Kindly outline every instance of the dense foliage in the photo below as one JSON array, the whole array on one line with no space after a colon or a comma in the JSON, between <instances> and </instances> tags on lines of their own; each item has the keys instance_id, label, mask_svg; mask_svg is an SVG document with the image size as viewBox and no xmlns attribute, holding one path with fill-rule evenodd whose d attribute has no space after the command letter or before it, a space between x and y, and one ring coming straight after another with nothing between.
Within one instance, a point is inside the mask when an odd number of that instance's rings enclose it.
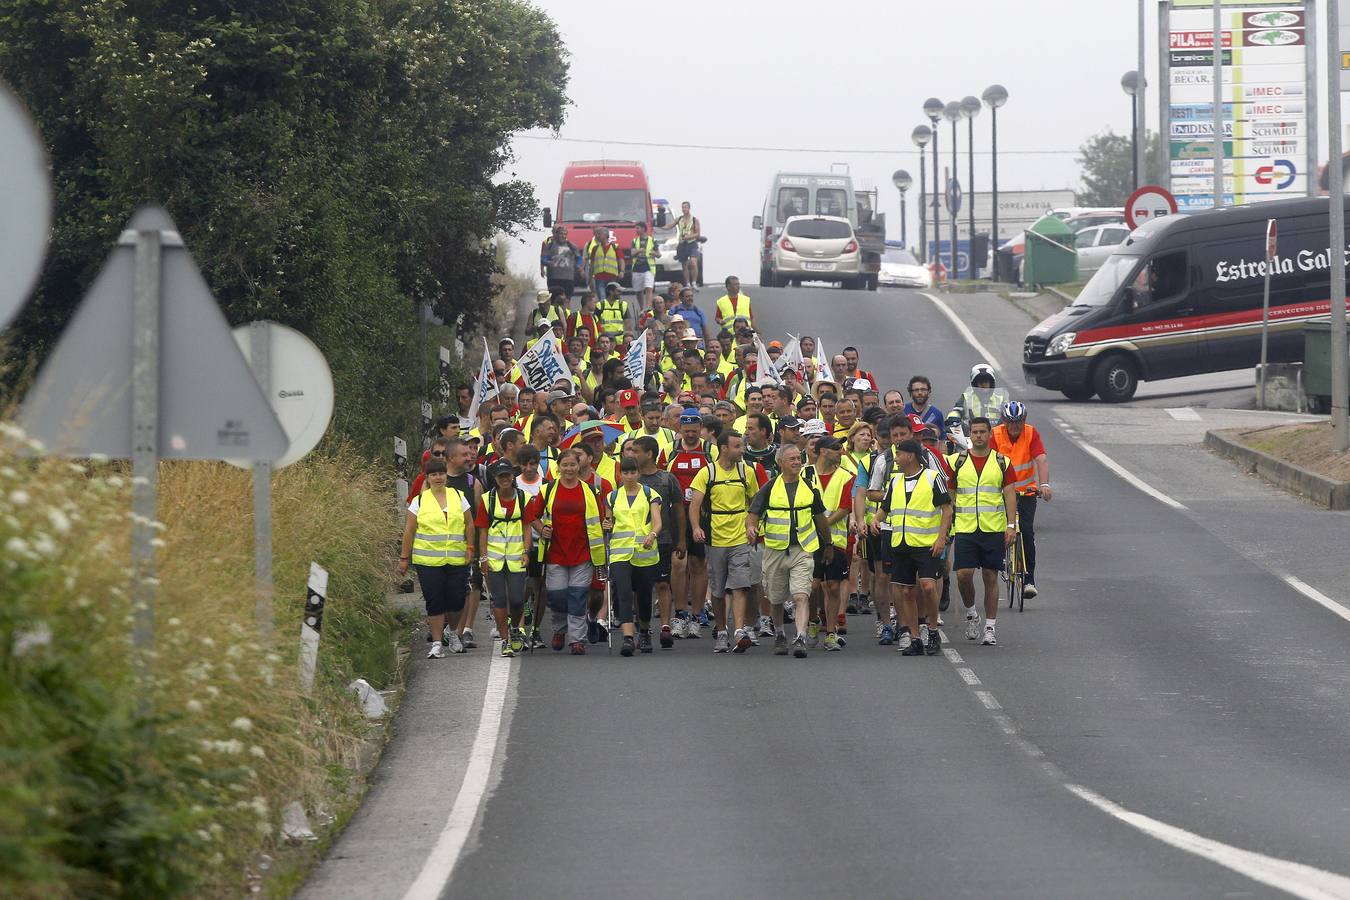
<instances>
[{"instance_id":1,"label":"dense foliage","mask_svg":"<svg viewBox=\"0 0 1350 900\"><path fill-rule=\"evenodd\" d=\"M338 386L336 433L372 450L415 414L421 377L414 332L419 303L470 328L488 314L497 264L491 239L499 232L514 233L536 216L531 186L504 176L513 130L562 124L567 74L566 55L552 21L522 0L10 0L0 7L0 73L28 104L50 149L58 203L51 247L41 284L16 327L15 350L22 360L49 352L128 216L140 203L157 202L169 209L232 324L267 317L310 334L328 356Z\"/></svg>"},{"instance_id":2,"label":"dense foliage","mask_svg":"<svg viewBox=\"0 0 1350 900\"><path fill-rule=\"evenodd\" d=\"M1130 134L1118 135L1108 129L1093 136L1080 146L1077 161L1081 167L1081 179L1083 187L1077 194L1079 205L1089 207L1120 207L1134 190L1133 172L1132 143ZM1156 133L1149 132L1146 137L1145 171L1141 175L1139 184L1158 184L1158 138Z\"/></svg>"}]
</instances>

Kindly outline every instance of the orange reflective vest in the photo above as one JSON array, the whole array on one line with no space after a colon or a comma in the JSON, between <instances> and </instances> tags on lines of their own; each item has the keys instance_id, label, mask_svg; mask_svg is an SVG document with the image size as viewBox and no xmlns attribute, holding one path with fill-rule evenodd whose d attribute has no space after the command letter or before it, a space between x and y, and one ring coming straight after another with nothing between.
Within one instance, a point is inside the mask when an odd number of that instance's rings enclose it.
<instances>
[{"instance_id":1,"label":"orange reflective vest","mask_svg":"<svg viewBox=\"0 0 1350 900\"><path fill-rule=\"evenodd\" d=\"M1009 436L1007 424L1002 424L994 428L991 439L991 448L1008 459L1013 468L1015 476L1015 488L1018 494L1025 495L1037 492L1035 461L1030 453L1036 431L1032 425L1025 424L1018 440L1014 442Z\"/></svg>"}]
</instances>

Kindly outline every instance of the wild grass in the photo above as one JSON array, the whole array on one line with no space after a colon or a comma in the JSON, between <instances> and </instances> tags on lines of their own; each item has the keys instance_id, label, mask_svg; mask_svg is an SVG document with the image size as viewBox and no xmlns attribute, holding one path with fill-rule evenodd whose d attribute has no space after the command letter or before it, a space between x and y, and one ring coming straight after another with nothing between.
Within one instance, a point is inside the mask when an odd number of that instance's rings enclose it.
<instances>
[{"instance_id":1,"label":"wild grass","mask_svg":"<svg viewBox=\"0 0 1350 900\"><path fill-rule=\"evenodd\" d=\"M395 622L384 606L397 529L391 488L372 466L344 448L300 462L274 475L275 630L271 639L261 640L254 622L253 527L250 474L222 463L168 463L161 465L155 636L148 683L138 673L131 641L132 591L129 567L131 482L124 465L93 461L70 462L26 455L24 437L6 424L0 447L0 896L19 898L217 896L240 895L251 863L275 843L282 807L291 800L332 808L335 787L353 767L367 726L346 685L358 675L383 688L395 670ZM310 561L330 570L329 594L314 691L305 697L297 682L296 649Z\"/></svg>"}]
</instances>

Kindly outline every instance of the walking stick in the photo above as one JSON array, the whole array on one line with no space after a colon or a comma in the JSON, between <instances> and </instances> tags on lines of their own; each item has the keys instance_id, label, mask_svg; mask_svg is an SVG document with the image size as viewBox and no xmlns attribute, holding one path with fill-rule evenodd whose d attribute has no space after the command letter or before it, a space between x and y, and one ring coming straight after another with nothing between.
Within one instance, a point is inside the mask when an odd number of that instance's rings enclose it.
<instances>
[{"instance_id":1,"label":"walking stick","mask_svg":"<svg viewBox=\"0 0 1350 900\"><path fill-rule=\"evenodd\" d=\"M604 540L604 576L606 608L606 629L608 654L612 656L613 615L612 596L612 582L609 571L610 559L610 537L607 533Z\"/></svg>"}]
</instances>

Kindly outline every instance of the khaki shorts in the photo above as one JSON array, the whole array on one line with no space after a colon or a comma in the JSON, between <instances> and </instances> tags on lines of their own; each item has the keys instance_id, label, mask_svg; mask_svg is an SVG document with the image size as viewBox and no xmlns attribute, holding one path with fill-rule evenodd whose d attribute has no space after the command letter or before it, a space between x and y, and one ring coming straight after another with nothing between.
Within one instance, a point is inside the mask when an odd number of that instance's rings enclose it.
<instances>
[{"instance_id":1,"label":"khaki shorts","mask_svg":"<svg viewBox=\"0 0 1350 900\"><path fill-rule=\"evenodd\" d=\"M764 548L763 579L766 595L772 605L781 605L793 595L811 595L814 557L799 546L793 546L783 551Z\"/></svg>"}]
</instances>

